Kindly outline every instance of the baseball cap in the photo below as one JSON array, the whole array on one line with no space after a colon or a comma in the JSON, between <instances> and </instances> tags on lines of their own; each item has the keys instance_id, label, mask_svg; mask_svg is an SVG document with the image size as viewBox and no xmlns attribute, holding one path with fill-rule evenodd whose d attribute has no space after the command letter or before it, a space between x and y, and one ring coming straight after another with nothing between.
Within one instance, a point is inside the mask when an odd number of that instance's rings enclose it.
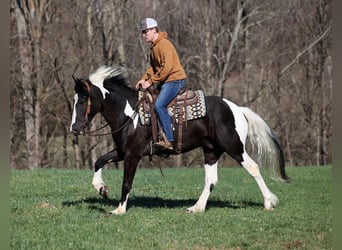
<instances>
[{"instance_id":1,"label":"baseball cap","mask_svg":"<svg viewBox=\"0 0 342 250\"><path fill-rule=\"evenodd\" d=\"M152 18L146 18L142 20L141 19L140 25L140 29L143 30L144 30L156 27L158 26L158 24L156 20Z\"/></svg>"}]
</instances>

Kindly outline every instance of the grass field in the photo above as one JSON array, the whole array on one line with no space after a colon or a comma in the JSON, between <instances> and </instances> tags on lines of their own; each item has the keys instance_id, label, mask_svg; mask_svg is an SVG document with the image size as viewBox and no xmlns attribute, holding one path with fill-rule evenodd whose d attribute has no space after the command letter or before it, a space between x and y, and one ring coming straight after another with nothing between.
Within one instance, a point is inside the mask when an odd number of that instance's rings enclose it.
<instances>
[{"instance_id":1,"label":"grass field","mask_svg":"<svg viewBox=\"0 0 342 250\"><path fill-rule=\"evenodd\" d=\"M189 214L184 210L195 203L202 190L204 181L204 170L200 168L171 168L163 170L165 177L163 178L158 169L138 169L129 201L127 215L106 217L106 212L115 208L120 197L122 170L105 170L103 177L110 189L109 199L105 200L99 196L91 186L92 170L74 170L52 169L28 171L11 170L10 183L10 219L11 249L332 249L332 167L325 167L311 167L287 168L288 175L293 179L291 184L278 183L264 176L269 188L281 199L278 207L272 211L263 211L263 200L255 182L245 171L239 168L219 168L219 182L209 199L206 212L199 214Z\"/></svg>"}]
</instances>

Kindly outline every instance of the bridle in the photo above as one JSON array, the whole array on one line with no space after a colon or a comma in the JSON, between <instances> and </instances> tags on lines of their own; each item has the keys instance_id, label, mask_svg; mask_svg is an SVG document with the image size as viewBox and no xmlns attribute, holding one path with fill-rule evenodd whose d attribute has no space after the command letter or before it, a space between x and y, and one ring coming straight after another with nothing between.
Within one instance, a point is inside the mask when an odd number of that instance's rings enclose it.
<instances>
[{"instance_id":1,"label":"bridle","mask_svg":"<svg viewBox=\"0 0 342 250\"><path fill-rule=\"evenodd\" d=\"M90 91L90 87L88 82L86 80L84 83L87 89L88 93L87 104L87 109L86 107L84 122L83 122L86 128L89 124L88 117L90 113L91 104Z\"/></svg>"},{"instance_id":2,"label":"bridle","mask_svg":"<svg viewBox=\"0 0 342 250\"><path fill-rule=\"evenodd\" d=\"M109 124L107 123L99 128L96 129L91 131L86 131L86 128L88 128L90 124L90 123L88 120L89 115L90 113L91 105L90 90L90 86L88 82L87 81L83 81L84 85L85 85L88 92L87 107L85 113L83 124L84 126L83 135L96 136L101 136L113 134L118 132L128 125L131 118L133 121L136 115L137 115L136 108L140 105L142 101L141 100L136 103L133 110L135 111L124 123L124 124L117 129L113 131L105 133L95 133L97 132L108 126Z\"/></svg>"}]
</instances>

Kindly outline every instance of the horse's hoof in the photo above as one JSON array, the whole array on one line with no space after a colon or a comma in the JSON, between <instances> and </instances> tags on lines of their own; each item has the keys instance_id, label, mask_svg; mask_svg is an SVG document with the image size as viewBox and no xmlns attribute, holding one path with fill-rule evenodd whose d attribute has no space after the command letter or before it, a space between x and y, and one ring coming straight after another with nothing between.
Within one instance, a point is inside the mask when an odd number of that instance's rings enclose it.
<instances>
[{"instance_id":1,"label":"horse's hoof","mask_svg":"<svg viewBox=\"0 0 342 250\"><path fill-rule=\"evenodd\" d=\"M111 217L113 214L114 213L108 212L107 212L104 217L107 218L107 217Z\"/></svg>"},{"instance_id":2,"label":"horse's hoof","mask_svg":"<svg viewBox=\"0 0 342 250\"><path fill-rule=\"evenodd\" d=\"M110 211L107 213L107 217L115 215L113 216L116 216L122 215L126 212L124 212L119 209L115 209L115 210Z\"/></svg>"},{"instance_id":3,"label":"horse's hoof","mask_svg":"<svg viewBox=\"0 0 342 250\"><path fill-rule=\"evenodd\" d=\"M191 207L186 209L187 212L190 213L200 213L205 211L206 210L202 208L199 206L195 205Z\"/></svg>"},{"instance_id":4,"label":"horse's hoof","mask_svg":"<svg viewBox=\"0 0 342 250\"><path fill-rule=\"evenodd\" d=\"M108 189L106 185L105 185L101 187L99 191L99 194L103 197L107 199L108 197Z\"/></svg>"}]
</instances>

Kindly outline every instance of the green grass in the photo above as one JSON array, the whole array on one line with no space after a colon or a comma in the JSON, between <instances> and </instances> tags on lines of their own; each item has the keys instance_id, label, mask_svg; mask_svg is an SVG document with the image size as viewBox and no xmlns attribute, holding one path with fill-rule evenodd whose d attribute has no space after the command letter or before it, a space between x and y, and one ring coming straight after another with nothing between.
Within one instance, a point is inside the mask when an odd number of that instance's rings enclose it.
<instances>
[{"instance_id":1,"label":"green grass","mask_svg":"<svg viewBox=\"0 0 342 250\"><path fill-rule=\"evenodd\" d=\"M115 208L120 197L122 170L105 170L103 177L110 189L110 198L106 200L100 197L91 186L92 170L68 170L54 169L27 171L12 170L10 181L10 219L11 249L332 249L332 167L312 167L286 168L293 182L289 185L272 181L264 174L265 179L269 187L280 199L278 207L272 211L263 211L263 200L255 182L245 171L239 168L219 168L219 182L209 199L206 212L199 214L189 214L184 210L195 203L202 190L204 179L204 170L200 168L171 168L163 170L165 177L161 176L158 169L138 169L129 201L127 215L106 217L106 212Z\"/></svg>"}]
</instances>

